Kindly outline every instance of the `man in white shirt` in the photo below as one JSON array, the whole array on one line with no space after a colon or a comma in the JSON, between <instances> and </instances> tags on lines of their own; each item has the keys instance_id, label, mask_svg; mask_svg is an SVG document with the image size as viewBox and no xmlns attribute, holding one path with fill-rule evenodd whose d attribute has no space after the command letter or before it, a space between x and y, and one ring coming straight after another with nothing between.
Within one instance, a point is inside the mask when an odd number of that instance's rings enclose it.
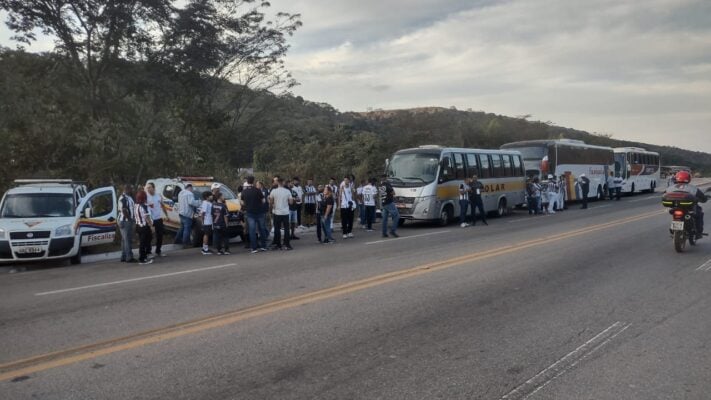
<instances>
[{"instance_id":1,"label":"man in white shirt","mask_svg":"<svg viewBox=\"0 0 711 400\"><path fill-rule=\"evenodd\" d=\"M297 224L299 229L305 229L302 223L302 217L304 194L304 190L300 183L300 177L293 177L293 186L292 191L296 193L297 197L296 202Z\"/></svg>"},{"instance_id":2,"label":"man in white shirt","mask_svg":"<svg viewBox=\"0 0 711 400\"><path fill-rule=\"evenodd\" d=\"M356 207L350 177L346 176L340 185L339 192L339 196L341 211L341 219L343 238L352 238L354 237L352 233L354 216L354 211Z\"/></svg>"},{"instance_id":3,"label":"man in white shirt","mask_svg":"<svg viewBox=\"0 0 711 400\"><path fill-rule=\"evenodd\" d=\"M376 186L376 179L371 179L363 189L363 202L365 210L365 214L366 232L373 232L372 225L375 219L376 213L376 197L378 194L378 190Z\"/></svg>"},{"instance_id":4,"label":"man in white shirt","mask_svg":"<svg viewBox=\"0 0 711 400\"><path fill-rule=\"evenodd\" d=\"M155 255L159 257L166 256L161 252L164 232L164 219L162 207L162 200L160 195L155 192L155 186L153 182L149 182L146 186L147 194L147 204L151 218L153 222L153 226L155 230Z\"/></svg>"},{"instance_id":5,"label":"man in white shirt","mask_svg":"<svg viewBox=\"0 0 711 400\"><path fill-rule=\"evenodd\" d=\"M313 179L308 179L306 185L304 189L304 210L306 218L306 227L309 227L315 223L314 219L317 212L317 198L318 192L316 188L313 183Z\"/></svg>"},{"instance_id":6,"label":"man in white shirt","mask_svg":"<svg viewBox=\"0 0 711 400\"><path fill-rule=\"evenodd\" d=\"M294 202L292 195L291 190L284 188L284 181L280 177L277 181L278 187L272 190L269 196L269 199L272 209L274 233L274 238L273 242L275 248L280 248L284 250L291 250L293 249L290 244L289 229L289 205ZM281 231L283 229L284 236L283 245L281 242Z\"/></svg>"}]
</instances>

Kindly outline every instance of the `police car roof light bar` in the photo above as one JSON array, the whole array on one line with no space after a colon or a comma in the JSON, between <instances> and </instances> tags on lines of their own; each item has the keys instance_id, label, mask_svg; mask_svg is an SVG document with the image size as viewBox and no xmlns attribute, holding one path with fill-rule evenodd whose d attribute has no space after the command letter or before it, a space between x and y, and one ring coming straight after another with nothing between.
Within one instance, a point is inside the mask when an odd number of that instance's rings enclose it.
<instances>
[{"instance_id":1,"label":"police car roof light bar","mask_svg":"<svg viewBox=\"0 0 711 400\"><path fill-rule=\"evenodd\" d=\"M202 176L180 176L179 175L178 180L183 181L214 181L214 177Z\"/></svg>"}]
</instances>

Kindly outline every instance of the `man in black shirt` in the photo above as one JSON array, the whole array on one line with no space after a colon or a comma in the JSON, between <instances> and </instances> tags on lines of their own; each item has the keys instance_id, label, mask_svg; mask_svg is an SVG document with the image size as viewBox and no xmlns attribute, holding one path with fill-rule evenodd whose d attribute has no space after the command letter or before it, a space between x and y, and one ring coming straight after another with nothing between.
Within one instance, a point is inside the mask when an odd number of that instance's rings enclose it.
<instances>
[{"instance_id":1,"label":"man in black shirt","mask_svg":"<svg viewBox=\"0 0 711 400\"><path fill-rule=\"evenodd\" d=\"M478 210L484 225L488 225L486 218L486 214L484 209L483 200L482 196L484 191L484 187L482 183L478 179L477 175L473 175L469 191L469 200L471 204L472 214L472 225L475 226L476 224L476 212L478 208Z\"/></svg>"},{"instance_id":2,"label":"man in black shirt","mask_svg":"<svg viewBox=\"0 0 711 400\"><path fill-rule=\"evenodd\" d=\"M587 178L585 174L581 174L580 177L579 184L581 189L582 195L582 209L587 209L588 207L588 197L590 186L590 182L589 178Z\"/></svg>"},{"instance_id":3,"label":"man in black shirt","mask_svg":"<svg viewBox=\"0 0 711 400\"><path fill-rule=\"evenodd\" d=\"M381 182L379 188L379 192L381 200L382 216L382 233L383 237L388 237L388 217L392 217L392 226L389 234L394 237L398 237L396 232L399 221L399 213L394 202L394 189L388 181L386 175L381 176Z\"/></svg>"},{"instance_id":4,"label":"man in black shirt","mask_svg":"<svg viewBox=\"0 0 711 400\"><path fill-rule=\"evenodd\" d=\"M262 191L254 186L254 177L251 176L247 178L248 185L241 194L242 204L245 210L248 223L250 241L252 254L260 251L266 251L266 239L268 235L266 227L266 215L264 205L266 200ZM259 233L259 248L257 241L257 229Z\"/></svg>"}]
</instances>

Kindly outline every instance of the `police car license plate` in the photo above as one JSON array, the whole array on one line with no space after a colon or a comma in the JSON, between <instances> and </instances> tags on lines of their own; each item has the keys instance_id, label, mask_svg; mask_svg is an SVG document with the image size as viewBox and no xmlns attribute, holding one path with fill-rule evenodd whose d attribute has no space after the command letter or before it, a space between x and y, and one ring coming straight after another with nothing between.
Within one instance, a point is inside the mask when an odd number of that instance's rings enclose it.
<instances>
[{"instance_id":1,"label":"police car license plate","mask_svg":"<svg viewBox=\"0 0 711 400\"><path fill-rule=\"evenodd\" d=\"M671 224L671 230L676 231L683 231L684 229L684 222L682 221L672 221Z\"/></svg>"},{"instance_id":2,"label":"police car license plate","mask_svg":"<svg viewBox=\"0 0 711 400\"><path fill-rule=\"evenodd\" d=\"M41 247L20 247L15 251L19 254L34 254L43 252Z\"/></svg>"}]
</instances>

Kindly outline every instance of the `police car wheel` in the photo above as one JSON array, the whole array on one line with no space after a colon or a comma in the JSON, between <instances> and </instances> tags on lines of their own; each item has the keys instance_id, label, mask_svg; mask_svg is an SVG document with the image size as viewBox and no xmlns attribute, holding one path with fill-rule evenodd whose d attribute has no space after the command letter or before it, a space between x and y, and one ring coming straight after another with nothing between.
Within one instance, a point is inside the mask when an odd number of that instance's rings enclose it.
<instances>
[{"instance_id":1,"label":"police car wheel","mask_svg":"<svg viewBox=\"0 0 711 400\"><path fill-rule=\"evenodd\" d=\"M70 258L70 264L73 265L77 265L81 264L82 260L82 252L81 248L80 248L77 254L74 256Z\"/></svg>"}]
</instances>

